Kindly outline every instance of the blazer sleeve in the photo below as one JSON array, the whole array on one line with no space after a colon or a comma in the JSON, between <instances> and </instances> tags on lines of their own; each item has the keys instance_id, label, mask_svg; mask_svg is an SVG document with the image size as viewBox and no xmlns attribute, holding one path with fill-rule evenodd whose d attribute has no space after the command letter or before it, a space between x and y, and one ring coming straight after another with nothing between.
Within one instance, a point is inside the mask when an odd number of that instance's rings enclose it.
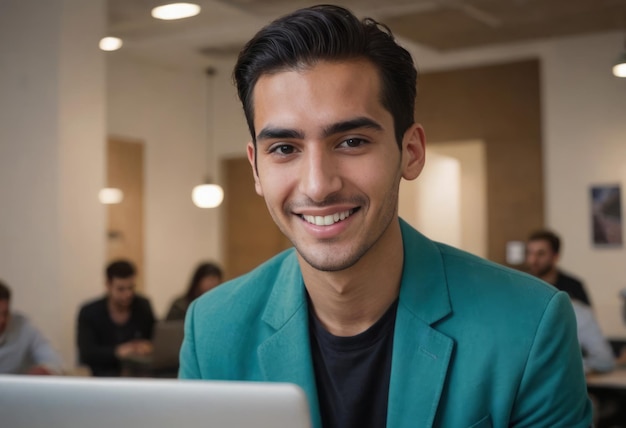
<instances>
[{"instance_id":1,"label":"blazer sleeve","mask_svg":"<svg viewBox=\"0 0 626 428\"><path fill-rule=\"evenodd\" d=\"M192 302L188 310L185 318L184 337L183 343L181 347L179 358L180 363L178 377L182 379L201 379L201 375L197 357L194 330L194 321L196 310L195 302Z\"/></svg>"},{"instance_id":2,"label":"blazer sleeve","mask_svg":"<svg viewBox=\"0 0 626 428\"><path fill-rule=\"evenodd\" d=\"M537 329L527 360L512 413L511 426L520 428L525 427L562 427L575 428L590 427L592 423L592 408L588 397L583 369L581 350L577 340L576 321L568 294L559 291L550 300Z\"/></svg>"}]
</instances>

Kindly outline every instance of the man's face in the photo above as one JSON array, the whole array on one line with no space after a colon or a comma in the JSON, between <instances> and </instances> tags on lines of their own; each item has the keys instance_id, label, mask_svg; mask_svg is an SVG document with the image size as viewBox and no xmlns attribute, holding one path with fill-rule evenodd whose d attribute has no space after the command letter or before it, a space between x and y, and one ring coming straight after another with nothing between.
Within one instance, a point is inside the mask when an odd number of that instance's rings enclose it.
<instances>
[{"instance_id":1,"label":"man's face","mask_svg":"<svg viewBox=\"0 0 626 428\"><path fill-rule=\"evenodd\" d=\"M107 292L110 302L116 307L122 309L130 307L134 297L135 281L135 277L134 276L127 278L114 278L109 282L107 284Z\"/></svg>"},{"instance_id":2,"label":"man's face","mask_svg":"<svg viewBox=\"0 0 626 428\"><path fill-rule=\"evenodd\" d=\"M402 153L395 142L393 117L380 103L380 79L374 67L367 61L339 62L321 62L313 67L302 70L289 70L261 76L254 89L254 124L257 135L256 153L252 142L248 146L248 156L253 168L257 193L265 198L266 204L275 222L296 248L301 258L314 268L323 271L339 271L354 265L384 237L390 224L397 216L398 190L400 178L415 179L421 171L424 159L423 130L416 124L404 135ZM254 171L255 154L258 168Z\"/></svg>"},{"instance_id":3,"label":"man's face","mask_svg":"<svg viewBox=\"0 0 626 428\"><path fill-rule=\"evenodd\" d=\"M558 254L554 253L548 241L544 240L530 240L526 246L526 262L530 273L535 276L542 277L551 271L555 267L558 260Z\"/></svg>"},{"instance_id":4,"label":"man's face","mask_svg":"<svg viewBox=\"0 0 626 428\"><path fill-rule=\"evenodd\" d=\"M7 327L10 317L10 304L9 300L5 299L0 299L0 335L4 333Z\"/></svg>"}]
</instances>

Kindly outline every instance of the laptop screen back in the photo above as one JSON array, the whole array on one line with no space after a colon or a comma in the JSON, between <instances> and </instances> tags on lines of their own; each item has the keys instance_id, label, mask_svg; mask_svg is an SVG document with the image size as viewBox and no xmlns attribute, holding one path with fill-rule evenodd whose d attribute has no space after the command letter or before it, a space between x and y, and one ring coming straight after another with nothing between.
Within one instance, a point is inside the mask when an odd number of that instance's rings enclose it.
<instances>
[{"instance_id":1,"label":"laptop screen back","mask_svg":"<svg viewBox=\"0 0 626 428\"><path fill-rule=\"evenodd\" d=\"M2 427L13 428L111 428L124 427L169 428L174 427L197 428L242 428L246 427L265 428L311 428L307 401L303 392L299 387L291 384L251 382L200 381L165 379L93 378L18 376L5 375L0 377L0 419Z\"/></svg>"}]
</instances>

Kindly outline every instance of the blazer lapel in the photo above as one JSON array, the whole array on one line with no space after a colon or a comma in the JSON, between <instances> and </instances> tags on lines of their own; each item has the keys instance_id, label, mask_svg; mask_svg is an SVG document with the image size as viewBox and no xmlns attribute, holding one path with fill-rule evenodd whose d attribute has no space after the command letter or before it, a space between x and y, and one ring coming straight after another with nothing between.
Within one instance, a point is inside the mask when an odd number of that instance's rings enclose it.
<instances>
[{"instance_id":1,"label":"blazer lapel","mask_svg":"<svg viewBox=\"0 0 626 428\"><path fill-rule=\"evenodd\" d=\"M258 346L257 352L263 376L266 381L294 383L302 387L308 398L313 426L317 428L321 426L319 407L311 354L308 330L308 311L304 285L296 256L292 255L286 259L281 268L281 273L278 277L262 318L276 332Z\"/></svg>"},{"instance_id":2,"label":"blazer lapel","mask_svg":"<svg viewBox=\"0 0 626 428\"><path fill-rule=\"evenodd\" d=\"M413 229L401 220L404 246L404 265L399 304L395 327L391 377L388 404L388 412L387 425L394 427L429 427L433 426L445 382L454 344L452 339L434 329L432 325L450 314L451 310L444 268L440 253L436 245Z\"/></svg>"}]
</instances>

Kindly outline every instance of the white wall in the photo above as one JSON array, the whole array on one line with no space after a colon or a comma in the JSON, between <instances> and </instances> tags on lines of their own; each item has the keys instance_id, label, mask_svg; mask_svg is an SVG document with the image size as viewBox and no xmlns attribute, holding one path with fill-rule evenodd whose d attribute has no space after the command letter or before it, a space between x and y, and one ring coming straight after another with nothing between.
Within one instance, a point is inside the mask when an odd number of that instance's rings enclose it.
<instances>
[{"instance_id":1,"label":"white wall","mask_svg":"<svg viewBox=\"0 0 626 428\"><path fill-rule=\"evenodd\" d=\"M451 245L486 258L487 237L486 180L485 147L481 140L470 141L437 143L426 148L426 165L418 180L401 182L399 201L399 215L431 239Z\"/></svg>"},{"instance_id":2,"label":"white wall","mask_svg":"<svg viewBox=\"0 0 626 428\"><path fill-rule=\"evenodd\" d=\"M458 248L462 247L461 230L461 165L459 161L452 157L437 154L431 150L427 152L427 164L417 180L400 182L403 189L400 194L399 209L399 215L432 239ZM406 188L410 188L412 195L408 195Z\"/></svg>"},{"instance_id":3,"label":"white wall","mask_svg":"<svg viewBox=\"0 0 626 428\"><path fill-rule=\"evenodd\" d=\"M0 160L0 275L14 291L13 309L25 312L61 352L68 366L75 364L74 337L75 316L78 306L89 293L89 287L99 275L104 255L104 212L97 200L97 192L102 185L104 173L104 59L96 46L104 27L104 1L54 0L43 2L32 0L8 0L0 2Z\"/></svg>"},{"instance_id":4,"label":"white wall","mask_svg":"<svg viewBox=\"0 0 626 428\"><path fill-rule=\"evenodd\" d=\"M482 257L487 257L487 225L488 221L487 214L486 153L484 141L474 140L473 141L451 142L440 142L429 148L437 154L456 158L460 164L460 187L459 204L461 225L460 230L460 248Z\"/></svg>"}]
</instances>

